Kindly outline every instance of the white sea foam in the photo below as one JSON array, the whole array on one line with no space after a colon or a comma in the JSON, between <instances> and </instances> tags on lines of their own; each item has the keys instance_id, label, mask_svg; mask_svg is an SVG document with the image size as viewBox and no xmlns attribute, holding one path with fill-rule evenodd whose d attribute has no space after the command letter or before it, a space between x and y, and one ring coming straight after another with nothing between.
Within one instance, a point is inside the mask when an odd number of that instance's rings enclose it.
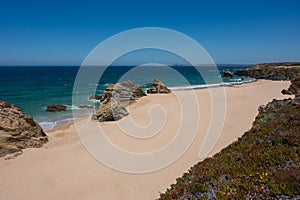
<instances>
[{"instance_id":1,"label":"white sea foam","mask_svg":"<svg viewBox=\"0 0 300 200\"><path fill-rule=\"evenodd\" d=\"M99 103L100 101L101 100L93 99L88 99L88 101L95 103Z\"/></svg>"},{"instance_id":2,"label":"white sea foam","mask_svg":"<svg viewBox=\"0 0 300 200\"><path fill-rule=\"evenodd\" d=\"M40 122L39 124L42 128L45 131L50 130L57 126L64 124L71 121L73 121L77 118L66 118L68 119L64 119L52 122Z\"/></svg>"},{"instance_id":3,"label":"white sea foam","mask_svg":"<svg viewBox=\"0 0 300 200\"><path fill-rule=\"evenodd\" d=\"M78 107L80 106L71 105L64 105L67 106L67 110L74 110L83 109Z\"/></svg>"},{"instance_id":4,"label":"white sea foam","mask_svg":"<svg viewBox=\"0 0 300 200\"><path fill-rule=\"evenodd\" d=\"M167 87L171 90L189 90L194 89L211 88L215 87L228 86L239 85L247 83L250 83L255 81L255 79L245 80L242 81L242 79L236 79L236 81L234 82L227 82L212 84L203 84L195 85L181 86L171 87Z\"/></svg>"},{"instance_id":5,"label":"white sea foam","mask_svg":"<svg viewBox=\"0 0 300 200\"><path fill-rule=\"evenodd\" d=\"M67 110L74 110L83 109L85 108L81 108L78 106L72 105L68 105L62 104L67 107ZM47 107L42 108L45 110L47 110Z\"/></svg>"},{"instance_id":6,"label":"white sea foam","mask_svg":"<svg viewBox=\"0 0 300 200\"><path fill-rule=\"evenodd\" d=\"M57 123L55 122L40 122L39 124L42 128L44 131L50 130L55 127Z\"/></svg>"},{"instance_id":7,"label":"white sea foam","mask_svg":"<svg viewBox=\"0 0 300 200\"><path fill-rule=\"evenodd\" d=\"M90 83L88 85L93 86L97 86L99 85L94 83Z\"/></svg>"}]
</instances>

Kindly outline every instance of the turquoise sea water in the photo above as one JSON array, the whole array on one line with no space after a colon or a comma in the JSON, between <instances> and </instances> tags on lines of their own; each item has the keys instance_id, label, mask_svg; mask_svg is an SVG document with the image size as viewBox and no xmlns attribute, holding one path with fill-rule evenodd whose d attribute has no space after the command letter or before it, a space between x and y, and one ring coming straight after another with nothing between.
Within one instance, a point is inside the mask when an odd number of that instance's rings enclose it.
<instances>
[{"instance_id":1,"label":"turquoise sea water","mask_svg":"<svg viewBox=\"0 0 300 200\"><path fill-rule=\"evenodd\" d=\"M176 66L170 67L177 73L172 73L162 70L151 70L154 68L143 68L136 71L134 67L126 66L109 66L102 75L99 81L92 80L84 83L78 91L81 96L82 100L79 105L72 105L72 101L73 87L79 68L78 66L64 66L40 67L36 66L32 67L29 66L25 67L0 67L0 99L10 102L23 109L25 113L32 116L35 120L39 122L44 129L48 130L57 125L73 120L72 109L80 109L83 116L91 113L94 109L79 108L80 105L96 105L100 102L91 101L87 99L91 94L87 93L87 88L91 88L96 86L97 94L101 94L109 83L115 83L124 80L129 79L141 86L145 91L151 84L153 76L157 76L162 81L172 90L179 90L196 88L200 88L225 84L225 85L238 84L251 81L251 79L244 77L234 77L230 79L221 79L225 83L220 82L219 78L214 81L210 81L210 85L206 84L204 80L195 68L188 66ZM63 104L68 106L67 112L51 113L46 112L46 107L51 104ZM221 73L225 70L233 71L240 68L249 67L249 65L222 65L217 67ZM207 80L214 80L214 76L219 77L219 72L209 67L210 74ZM181 76L184 78L177 78Z\"/></svg>"}]
</instances>

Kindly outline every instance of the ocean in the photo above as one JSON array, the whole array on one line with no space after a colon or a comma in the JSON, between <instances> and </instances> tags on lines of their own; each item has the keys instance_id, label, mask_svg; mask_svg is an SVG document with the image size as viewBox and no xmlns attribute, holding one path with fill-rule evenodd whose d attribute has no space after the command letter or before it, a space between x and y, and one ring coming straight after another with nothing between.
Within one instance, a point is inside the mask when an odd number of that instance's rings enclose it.
<instances>
[{"instance_id":1,"label":"ocean","mask_svg":"<svg viewBox=\"0 0 300 200\"><path fill-rule=\"evenodd\" d=\"M105 71L98 82L92 81L82 86L80 94L82 99L80 105L72 105L72 98L74 82L76 78L79 66L14 66L9 67L0 67L0 98L21 108L26 114L31 116L41 125L44 130L49 130L58 125L74 120L72 110L79 109L83 116L91 114L94 109L88 108L79 108L79 106L98 106L100 102L93 100L89 100L89 96L94 95L85 92L87 88L96 86L97 94L101 94L108 84L118 82L129 79L137 84L146 91L151 85L153 76L157 77L163 82L172 90L180 90L209 87L213 86L239 84L253 81L247 77L236 77L223 79L223 83L217 80L207 85L201 75L192 66L172 66L171 68L184 77L184 81L182 81L172 74L161 71L156 73L151 73L151 70L138 70L133 73L129 73L135 68L131 66L110 66ZM62 104L67 106L67 112L52 113L46 112L46 107L52 104ZM250 65L219 65L217 69L221 72L227 70L232 72L236 69L248 67ZM218 75L218 71L211 69L212 74Z\"/></svg>"}]
</instances>

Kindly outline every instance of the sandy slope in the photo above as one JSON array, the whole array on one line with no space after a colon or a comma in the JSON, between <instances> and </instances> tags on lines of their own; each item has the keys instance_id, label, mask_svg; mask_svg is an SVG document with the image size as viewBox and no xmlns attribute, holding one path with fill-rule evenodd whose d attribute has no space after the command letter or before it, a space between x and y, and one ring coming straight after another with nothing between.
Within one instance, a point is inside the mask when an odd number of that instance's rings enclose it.
<instances>
[{"instance_id":1,"label":"sandy slope","mask_svg":"<svg viewBox=\"0 0 300 200\"><path fill-rule=\"evenodd\" d=\"M207 89L195 90L199 103L200 123L196 138L190 147L183 156L170 166L152 173L136 174L123 173L105 166L92 157L81 144L73 124L64 125L48 132L50 141L41 149L28 149L21 155L13 159L0 158L0 199L153 199L158 197L160 191L164 191L180 175L199 160L199 150L211 119L211 101ZM166 123L158 134L148 139L137 139L124 134L114 122L101 123L100 126L110 140L115 144L129 151L140 152L147 152L156 150L167 144L173 137L180 123L180 107L174 94L167 95L150 95L129 106L130 117L140 126L144 126L151 122L151 113L154 117L152 123L162 115L155 116L155 112L149 113L149 108L155 109L161 105L167 115ZM286 81L279 82L265 81L258 81L254 83L226 88L226 118L222 133L218 141L210 155L219 151L243 134L251 125L257 113L258 106L266 103L274 98L282 99L281 90L288 87L290 83ZM79 123L88 126L97 123L83 118ZM185 95L188 91L181 91L177 94ZM131 119L127 117L123 121Z\"/></svg>"}]
</instances>

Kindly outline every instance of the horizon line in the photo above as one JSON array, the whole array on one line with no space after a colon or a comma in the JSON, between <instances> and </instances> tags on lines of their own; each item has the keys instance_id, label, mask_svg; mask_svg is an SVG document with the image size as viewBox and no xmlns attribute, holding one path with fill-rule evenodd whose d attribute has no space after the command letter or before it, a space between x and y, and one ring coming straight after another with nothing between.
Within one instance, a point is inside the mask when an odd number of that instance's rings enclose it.
<instances>
[{"instance_id":1,"label":"horizon line","mask_svg":"<svg viewBox=\"0 0 300 200\"><path fill-rule=\"evenodd\" d=\"M154 65L157 66L193 66L206 66L217 65L215 66L222 65L256 65L253 63L219 63L213 64L209 63L211 64L198 64L194 65L188 64L168 64ZM82 65L0 65L0 67L79 67ZM127 64L121 65L123 64L120 64L116 65L107 65L113 67L130 66L141 66L139 65L131 64ZM89 65L92 67L106 67L103 65Z\"/></svg>"}]
</instances>

